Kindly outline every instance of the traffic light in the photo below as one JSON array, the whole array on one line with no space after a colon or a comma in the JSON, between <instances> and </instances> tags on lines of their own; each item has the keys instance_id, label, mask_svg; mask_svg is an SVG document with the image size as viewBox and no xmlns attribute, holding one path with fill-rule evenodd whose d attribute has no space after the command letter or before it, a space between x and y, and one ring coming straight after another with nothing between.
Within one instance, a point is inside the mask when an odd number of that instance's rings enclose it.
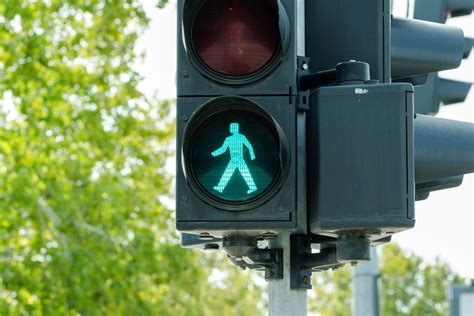
<instances>
[{"instance_id":1,"label":"traffic light","mask_svg":"<svg viewBox=\"0 0 474 316\"><path fill-rule=\"evenodd\" d=\"M464 102L471 88L472 83L443 79L439 77L437 73L430 73L427 77L426 83L416 87L415 102L415 107L416 113L431 114L436 114L439 110L440 105L447 105ZM474 7L472 0L416 0L414 10L414 18L422 20L440 23L444 23L448 17L454 17L471 14ZM473 40L466 37L463 57L467 58L472 50Z\"/></svg>"},{"instance_id":2,"label":"traffic light","mask_svg":"<svg viewBox=\"0 0 474 316\"><path fill-rule=\"evenodd\" d=\"M337 84L317 89L311 96L311 109L308 119L308 157L312 162L308 167L308 198L309 222L312 233L329 236L337 238L337 262L347 262L367 260L370 243L415 226L414 209L413 108L413 86L406 83L382 84L371 81L367 71L359 73L357 68L364 63L350 62L337 65ZM349 241L351 247L362 247L360 254L352 249L346 252L341 251Z\"/></svg>"},{"instance_id":3,"label":"traffic light","mask_svg":"<svg viewBox=\"0 0 474 316\"><path fill-rule=\"evenodd\" d=\"M423 118L415 119L414 110L416 94L412 85L425 80L427 73L458 67L466 51L466 43L462 29L429 22L391 17L389 1L351 0L328 1L314 0L306 3L306 33L306 52L309 59L311 72L319 72L332 68L341 61L358 60L370 64L370 76L362 71L358 62L340 64L336 69L336 78L330 85L320 87L311 94L308 118L307 153L308 203L309 226L312 234L334 238L332 242L326 240L326 245L335 245L337 262L368 260L370 243L389 240L392 234L411 228L415 224L414 207L415 199L425 196L428 191L460 183L459 176L471 170L472 162L467 151L461 152L460 148L471 144L466 137L454 144L460 145L452 150L452 154L462 157L452 164L438 160L438 169L444 178L431 178L425 182L420 177L427 162L426 157L438 154L442 147L429 148L422 145L433 140L419 138L430 133L455 135L446 130L452 127L437 121L424 124ZM456 100L456 93L446 93L446 99ZM424 157L416 157L415 152L419 154L426 148ZM456 164L462 160L464 168Z\"/></svg>"},{"instance_id":4,"label":"traffic light","mask_svg":"<svg viewBox=\"0 0 474 316\"><path fill-rule=\"evenodd\" d=\"M389 1L374 1L370 0L354 1L349 0L331 1L316 0L306 2L306 31L306 53L310 61L310 70L315 73L336 67L334 82L327 86L320 87L311 94L308 118L307 155L308 166L307 171L307 184L309 227L313 235L329 237L319 241L321 249L334 249L333 262L325 262L327 266L370 259L370 244L387 242L392 234L413 227L414 221L413 111L413 87L408 83L391 84L391 63L390 56L391 20ZM306 287L295 282L294 287ZM357 60L362 62L346 62L350 60Z\"/></svg>"},{"instance_id":5,"label":"traffic light","mask_svg":"<svg viewBox=\"0 0 474 316\"><path fill-rule=\"evenodd\" d=\"M267 278L283 278L283 249L275 249L273 241L262 247L258 241L290 235L291 288L309 288L312 269L338 268L345 263L370 260L370 246L388 242L393 234L413 227L415 223L414 204L432 191L460 185L464 173L474 172L473 149L474 130L472 125L415 115L417 85L430 80L428 73L457 67L468 51L462 30L436 23L390 17L390 0L340 0L336 1L318 0L178 0L176 226L182 233L182 246L212 250L224 248L232 262L241 267L265 269ZM453 103L463 97L466 87L450 81L439 80L435 83L439 99ZM460 15L466 10L458 4L453 11ZM311 247L321 251L313 254Z\"/></svg>"},{"instance_id":6,"label":"traffic light","mask_svg":"<svg viewBox=\"0 0 474 316\"><path fill-rule=\"evenodd\" d=\"M274 235L282 231L294 231L305 225L304 180L305 156L299 153L304 145L304 109L307 98L298 94L297 83L298 70L304 61L297 59L297 0L179 0L178 5L177 107L177 146L176 217L178 230L196 234L203 238L243 235L250 236Z\"/></svg>"}]
</instances>

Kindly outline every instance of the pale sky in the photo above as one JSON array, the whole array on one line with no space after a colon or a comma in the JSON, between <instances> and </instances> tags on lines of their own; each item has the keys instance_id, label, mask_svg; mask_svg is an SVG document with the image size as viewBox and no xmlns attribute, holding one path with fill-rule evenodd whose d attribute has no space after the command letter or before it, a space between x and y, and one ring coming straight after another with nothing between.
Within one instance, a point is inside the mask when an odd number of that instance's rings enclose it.
<instances>
[{"instance_id":1,"label":"pale sky","mask_svg":"<svg viewBox=\"0 0 474 316\"><path fill-rule=\"evenodd\" d=\"M431 261L437 256L448 262L454 270L465 277L474 278L474 191L473 178L472 174L465 177L461 187L432 193L426 201L416 202L416 228L395 235L392 239L405 249L409 250ZM148 52L143 64L135 67L145 78L140 88L147 94L157 93L160 98L175 98L176 94L175 80L176 64L176 11L175 0L170 0L171 4L161 11L155 8L156 0L142 0L145 5L147 13L151 19L150 29L140 39L137 49L144 49ZM443 107L437 117L474 122L474 87L464 104ZM440 75L445 78L474 82L474 50L470 58L464 61L458 69L444 72ZM447 24L463 28L465 36L474 37L474 15L463 17L448 20Z\"/></svg>"}]
</instances>

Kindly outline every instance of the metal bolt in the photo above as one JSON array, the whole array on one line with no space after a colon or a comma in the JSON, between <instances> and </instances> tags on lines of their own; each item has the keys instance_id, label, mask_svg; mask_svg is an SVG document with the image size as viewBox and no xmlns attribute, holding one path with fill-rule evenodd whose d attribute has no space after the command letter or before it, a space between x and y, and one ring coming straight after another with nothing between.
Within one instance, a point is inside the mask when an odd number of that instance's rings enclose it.
<instances>
[{"instance_id":1,"label":"metal bolt","mask_svg":"<svg viewBox=\"0 0 474 316\"><path fill-rule=\"evenodd\" d=\"M301 68L306 71L307 69L308 71L309 67L307 63L302 63Z\"/></svg>"},{"instance_id":2,"label":"metal bolt","mask_svg":"<svg viewBox=\"0 0 474 316\"><path fill-rule=\"evenodd\" d=\"M185 115L183 115L182 118L183 121L186 122L187 122L189 118Z\"/></svg>"},{"instance_id":3,"label":"metal bolt","mask_svg":"<svg viewBox=\"0 0 474 316\"><path fill-rule=\"evenodd\" d=\"M305 284L309 284L309 280L308 276L305 275L302 279L302 283Z\"/></svg>"},{"instance_id":4,"label":"metal bolt","mask_svg":"<svg viewBox=\"0 0 474 316\"><path fill-rule=\"evenodd\" d=\"M188 78L189 76L189 72L187 71L183 71L183 76L184 78Z\"/></svg>"},{"instance_id":5,"label":"metal bolt","mask_svg":"<svg viewBox=\"0 0 474 316\"><path fill-rule=\"evenodd\" d=\"M181 198L183 202L187 202L188 201L188 197L185 195L184 194Z\"/></svg>"}]
</instances>

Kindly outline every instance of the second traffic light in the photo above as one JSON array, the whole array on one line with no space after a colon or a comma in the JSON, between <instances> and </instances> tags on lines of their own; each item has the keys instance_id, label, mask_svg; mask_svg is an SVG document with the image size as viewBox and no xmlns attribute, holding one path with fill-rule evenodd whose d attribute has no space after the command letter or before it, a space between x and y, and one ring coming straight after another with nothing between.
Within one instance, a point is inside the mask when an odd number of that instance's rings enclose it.
<instances>
[{"instance_id":1,"label":"second traffic light","mask_svg":"<svg viewBox=\"0 0 474 316\"><path fill-rule=\"evenodd\" d=\"M414 184L413 85L405 83L383 84L370 80L368 64L359 62L345 62L336 66L336 85L318 88L312 96L312 106L308 120L308 158L312 163L308 165L308 198L309 222L312 233L338 238L338 249L337 258L339 262L362 260L355 251L344 252L345 246L349 243L351 247L365 247L367 251L360 251L361 255L368 254L369 241L376 241L414 226Z\"/></svg>"}]
</instances>

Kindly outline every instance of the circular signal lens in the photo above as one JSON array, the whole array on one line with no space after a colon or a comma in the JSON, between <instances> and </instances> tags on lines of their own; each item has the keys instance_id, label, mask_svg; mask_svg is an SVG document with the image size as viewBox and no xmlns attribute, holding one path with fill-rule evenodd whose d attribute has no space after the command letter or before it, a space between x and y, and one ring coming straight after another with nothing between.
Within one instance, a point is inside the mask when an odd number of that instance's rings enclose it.
<instances>
[{"instance_id":1,"label":"circular signal lens","mask_svg":"<svg viewBox=\"0 0 474 316\"><path fill-rule=\"evenodd\" d=\"M202 128L197 137L191 155L191 162L196 177L201 186L209 193L224 200L233 201L244 201L259 195L267 189L279 172L279 145L270 127L259 121L257 117L252 117L236 111L213 118L212 123Z\"/></svg>"},{"instance_id":2,"label":"circular signal lens","mask_svg":"<svg viewBox=\"0 0 474 316\"><path fill-rule=\"evenodd\" d=\"M202 4L195 17L192 27L191 35L193 48L201 62L213 71L221 75L235 77L247 76L255 73L262 69L278 56L281 49L281 41L279 21L280 14L278 6L275 2L267 0L207 0Z\"/></svg>"},{"instance_id":3,"label":"circular signal lens","mask_svg":"<svg viewBox=\"0 0 474 316\"><path fill-rule=\"evenodd\" d=\"M282 168L286 162L286 152L281 140L281 132L275 122L258 106L243 98L233 97L222 97L204 105L202 111L198 111L197 116L192 117L186 130L185 140L190 139L183 145L186 172L199 195L204 196L210 204L228 210L244 210L263 202L270 198L279 187L283 173Z\"/></svg>"}]
</instances>

